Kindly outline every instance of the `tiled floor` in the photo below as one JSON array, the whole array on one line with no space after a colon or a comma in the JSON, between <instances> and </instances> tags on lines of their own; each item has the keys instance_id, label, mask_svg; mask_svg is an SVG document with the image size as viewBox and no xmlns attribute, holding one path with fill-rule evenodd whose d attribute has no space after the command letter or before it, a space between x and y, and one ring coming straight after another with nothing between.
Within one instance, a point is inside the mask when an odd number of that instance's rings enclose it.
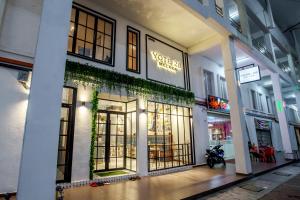
<instances>
[{"instance_id":1,"label":"tiled floor","mask_svg":"<svg viewBox=\"0 0 300 200\"><path fill-rule=\"evenodd\" d=\"M196 167L190 170L165 175L149 177L145 177L139 180L133 181L127 181L96 187L87 186L68 189L64 191L65 200L97 200L101 199L108 200L112 199L113 200L153 200L180 199L192 196L223 185L229 183L245 178L247 176L237 175L235 172L235 168L234 161L230 161L225 168L221 166L211 169L206 166ZM258 173L288 162L283 159L277 159L277 163L252 163L254 173Z\"/></svg>"}]
</instances>

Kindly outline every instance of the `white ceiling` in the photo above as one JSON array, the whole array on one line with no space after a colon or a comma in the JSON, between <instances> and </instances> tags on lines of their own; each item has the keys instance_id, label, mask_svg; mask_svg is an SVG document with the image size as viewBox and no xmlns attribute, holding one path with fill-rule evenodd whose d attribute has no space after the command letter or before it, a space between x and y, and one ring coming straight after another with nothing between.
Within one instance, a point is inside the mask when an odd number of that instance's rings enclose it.
<instances>
[{"instance_id":1,"label":"white ceiling","mask_svg":"<svg viewBox=\"0 0 300 200\"><path fill-rule=\"evenodd\" d=\"M191 47L217 34L197 17L194 15L180 4L172 0L108 0L97 0L102 6L110 10L151 30L187 48Z\"/></svg>"}]
</instances>

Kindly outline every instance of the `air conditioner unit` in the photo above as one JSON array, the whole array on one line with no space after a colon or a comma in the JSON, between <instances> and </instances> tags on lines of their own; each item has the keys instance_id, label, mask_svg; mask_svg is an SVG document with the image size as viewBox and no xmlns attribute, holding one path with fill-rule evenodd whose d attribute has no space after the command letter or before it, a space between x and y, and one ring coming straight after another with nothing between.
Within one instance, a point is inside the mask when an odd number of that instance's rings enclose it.
<instances>
[{"instance_id":1,"label":"air conditioner unit","mask_svg":"<svg viewBox=\"0 0 300 200\"><path fill-rule=\"evenodd\" d=\"M18 76L18 81L27 89L31 88L30 87L31 79L31 72L27 71L19 71Z\"/></svg>"}]
</instances>

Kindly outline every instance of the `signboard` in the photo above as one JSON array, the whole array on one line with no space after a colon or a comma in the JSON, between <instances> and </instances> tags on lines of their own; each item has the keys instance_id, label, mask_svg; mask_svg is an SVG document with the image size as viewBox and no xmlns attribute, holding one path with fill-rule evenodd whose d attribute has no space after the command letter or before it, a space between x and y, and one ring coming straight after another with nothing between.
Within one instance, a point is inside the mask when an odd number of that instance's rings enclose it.
<instances>
[{"instance_id":1,"label":"signboard","mask_svg":"<svg viewBox=\"0 0 300 200\"><path fill-rule=\"evenodd\" d=\"M208 109L219 112L228 113L230 112L230 107L228 101L228 100L222 98L209 95L208 98L208 103L207 101L208 107Z\"/></svg>"},{"instance_id":2,"label":"signboard","mask_svg":"<svg viewBox=\"0 0 300 200\"><path fill-rule=\"evenodd\" d=\"M153 37L146 34L146 47L147 53L146 51L147 56L146 63L147 71L146 73L147 79L158 82L163 83L184 89L185 89L185 72L183 59L183 51L180 50Z\"/></svg>"},{"instance_id":3,"label":"signboard","mask_svg":"<svg viewBox=\"0 0 300 200\"><path fill-rule=\"evenodd\" d=\"M270 121L255 119L255 125L256 129L265 130L271 130L271 123Z\"/></svg>"},{"instance_id":4,"label":"signboard","mask_svg":"<svg viewBox=\"0 0 300 200\"><path fill-rule=\"evenodd\" d=\"M259 67L258 65L250 65L238 69L238 74L239 82L242 84L251 82L260 80L261 79Z\"/></svg>"}]
</instances>

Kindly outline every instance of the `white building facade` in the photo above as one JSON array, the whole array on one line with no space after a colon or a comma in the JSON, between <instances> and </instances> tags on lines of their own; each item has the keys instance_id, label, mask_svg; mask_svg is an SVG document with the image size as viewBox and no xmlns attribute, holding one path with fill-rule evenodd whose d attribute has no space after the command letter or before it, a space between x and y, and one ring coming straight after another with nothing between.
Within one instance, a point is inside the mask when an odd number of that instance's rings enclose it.
<instances>
[{"instance_id":1,"label":"white building facade","mask_svg":"<svg viewBox=\"0 0 300 200\"><path fill-rule=\"evenodd\" d=\"M95 1L69 0L62 2L58 0L12 0L1 3L0 67L1 114L0 151L0 194L17 192L17 199L54 199L56 183L86 182L100 178L99 173L116 170L125 170L140 176L148 176L188 169L193 166L206 164L205 155L206 149L222 143L227 160L235 159L236 173L247 174L252 173L249 149L249 143L259 146L271 146L287 158L293 159L300 142L299 92L296 86L298 79L297 53L273 22L271 10L266 11L258 2L237 0L225 1L168 0L163 2L155 0L147 1ZM238 70L258 66L260 73L260 79L250 83L241 83ZM268 16L262 18L261 13Z\"/></svg>"}]
</instances>

